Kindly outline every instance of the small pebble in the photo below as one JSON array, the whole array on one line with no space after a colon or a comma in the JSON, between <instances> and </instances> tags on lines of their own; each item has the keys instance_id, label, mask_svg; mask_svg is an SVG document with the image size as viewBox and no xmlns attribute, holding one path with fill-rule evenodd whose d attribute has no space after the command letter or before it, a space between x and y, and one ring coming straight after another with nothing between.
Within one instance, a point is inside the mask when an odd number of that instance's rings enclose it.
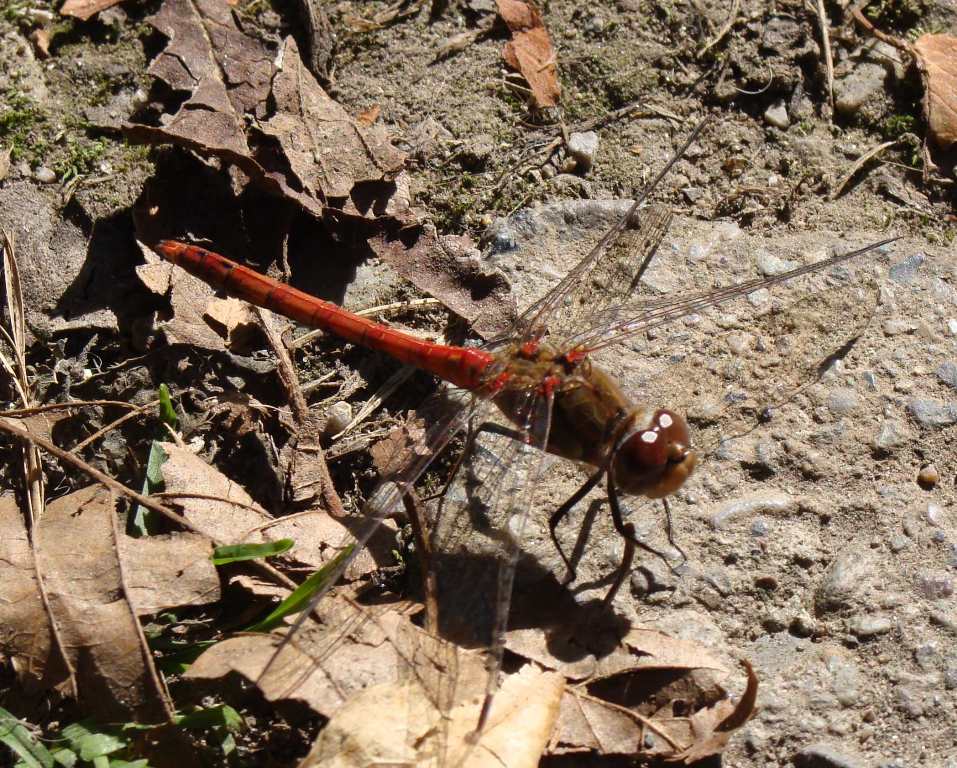
<instances>
[{"instance_id":1,"label":"small pebble","mask_svg":"<svg viewBox=\"0 0 957 768\"><path fill-rule=\"evenodd\" d=\"M953 318L947 319L947 325L948 333L952 336L957 337L957 319Z\"/></svg>"},{"instance_id":2,"label":"small pebble","mask_svg":"<svg viewBox=\"0 0 957 768\"><path fill-rule=\"evenodd\" d=\"M327 419L325 424L324 433L328 436L336 435L346 428L352 420L353 416L353 410L351 404L346 401L338 401L330 406L326 413Z\"/></svg>"},{"instance_id":3,"label":"small pebble","mask_svg":"<svg viewBox=\"0 0 957 768\"><path fill-rule=\"evenodd\" d=\"M592 168L599 143L599 138L597 133L593 131L579 132L570 134L567 146L568 152L576 160L575 170L580 173L586 173Z\"/></svg>"},{"instance_id":4,"label":"small pebble","mask_svg":"<svg viewBox=\"0 0 957 768\"><path fill-rule=\"evenodd\" d=\"M917 253L909 258L890 267L888 271L888 275L890 279L900 284L908 284L912 282L916 276L919 268L924 262L925 258L922 253Z\"/></svg>"},{"instance_id":5,"label":"small pebble","mask_svg":"<svg viewBox=\"0 0 957 768\"><path fill-rule=\"evenodd\" d=\"M817 624L807 611L802 610L799 614L794 617L788 627L790 634L800 638L805 638L812 637L818 630Z\"/></svg>"},{"instance_id":6,"label":"small pebble","mask_svg":"<svg viewBox=\"0 0 957 768\"><path fill-rule=\"evenodd\" d=\"M927 399L914 399L909 402L907 407L912 416L923 426L936 428L949 426L957 423L957 402L942 403L938 401Z\"/></svg>"},{"instance_id":7,"label":"small pebble","mask_svg":"<svg viewBox=\"0 0 957 768\"><path fill-rule=\"evenodd\" d=\"M889 546L892 552L898 553L908 547L911 541L905 536L901 534L896 534L889 540Z\"/></svg>"},{"instance_id":8,"label":"small pebble","mask_svg":"<svg viewBox=\"0 0 957 768\"><path fill-rule=\"evenodd\" d=\"M925 513L925 518L929 524L936 527L940 527L942 525L943 517L943 509L940 505L933 503L928 503Z\"/></svg>"},{"instance_id":9,"label":"small pebble","mask_svg":"<svg viewBox=\"0 0 957 768\"><path fill-rule=\"evenodd\" d=\"M900 446L906 441L906 437L903 433L903 428L899 421L893 420L886 420L881 423L878 435L875 440L876 447L885 450Z\"/></svg>"},{"instance_id":10,"label":"small pebble","mask_svg":"<svg viewBox=\"0 0 957 768\"><path fill-rule=\"evenodd\" d=\"M936 371L939 380L950 387L957 389L957 363L950 361L946 361L939 366Z\"/></svg>"},{"instance_id":11,"label":"small pebble","mask_svg":"<svg viewBox=\"0 0 957 768\"><path fill-rule=\"evenodd\" d=\"M852 620L849 629L855 636L862 639L867 639L891 632L894 623L887 617L883 616L860 616Z\"/></svg>"},{"instance_id":12,"label":"small pebble","mask_svg":"<svg viewBox=\"0 0 957 768\"><path fill-rule=\"evenodd\" d=\"M57 178L54 171L44 166L40 166L34 170L33 175L34 179L39 182L44 184L48 184L56 182Z\"/></svg>"},{"instance_id":13,"label":"small pebble","mask_svg":"<svg viewBox=\"0 0 957 768\"><path fill-rule=\"evenodd\" d=\"M859 402L857 394L852 388L841 388L832 391L828 396L827 405L829 410L834 413L841 415L847 415L853 412L857 409Z\"/></svg>"},{"instance_id":14,"label":"small pebble","mask_svg":"<svg viewBox=\"0 0 957 768\"><path fill-rule=\"evenodd\" d=\"M761 250L758 254L756 259L757 269L762 276L776 276L788 271L798 266L797 262L786 260L779 257L767 251Z\"/></svg>"},{"instance_id":15,"label":"small pebble","mask_svg":"<svg viewBox=\"0 0 957 768\"><path fill-rule=\"evenodd\" d=\"M803 748L792 757L795 768L866 768L866 763L859 757L844 751L843 747L839 748L825 743L814 743Z\"/></svg>"},{"instance_id":16,"label":"small pebble","mask_svg":"<svg viewBox=\"0 0 957 768\"><path fill-rule=\"evenodd\" d=\"M785 131L790 125L790 120L785 106L783 101L778 101L770 106L764 114L764 120L770 125Z\"/></svg>"},{"instance_id":17,"label":"small pebble","mask_svg":"<svg viewBox=\"0 0 957 768\"><path fill-rule=\"evenodd\" d=\"M757 537L762 537L768 535L769 531L769 527L766 521L760 518L753 520L751 527L751 535Z\"/></svg>"},{"instance_id":18,"label":"small pebble","mask_svg":"<svg viewBox=\"0 0 957 768\"><path fill-rule=\"evenodd\" d=\"M933 600L940 600L948 598L954 594L954 582L952 577L945 572L939 571L924 571L918 577L918 586L922 594L927 598Z\"/></svg>"},{"instance_id":19,"label":"small pebble","mask_svg":"<svg viewBox=\"0 0 957 768\"><path fill-rule=\"evenodd\" d=\"M916 325L912 322L907 320L891 319L885 322L883 327L885 335L892 337L899 335L912 333L916 329Z\"/></svg>"},{"instance_id":20,"label":"small pebble","mask_svg":"<svg viewBox=\"0 0 957 768\"><path fill-rule=\"evenodd\" d=\"M917 481L920 486L926 490L930 490L936 486L940 479L940 475L935 465L931 464L922 468L919 472L917 477Z\"/></svg>"}]
</instances>

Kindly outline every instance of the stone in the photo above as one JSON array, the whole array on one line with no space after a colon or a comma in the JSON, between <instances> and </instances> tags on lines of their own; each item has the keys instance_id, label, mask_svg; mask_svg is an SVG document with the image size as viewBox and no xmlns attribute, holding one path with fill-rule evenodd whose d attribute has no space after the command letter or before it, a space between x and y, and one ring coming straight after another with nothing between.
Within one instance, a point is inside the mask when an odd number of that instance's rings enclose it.
<instances>
[{"instance_id":1,"label":"stone","mask_svg":"<svg viewBox=\"0 0 957 768\"><path fill-rule=\"evenodd\" d=\"M762 276L775 276L786 272L798 266L797 262L783 259L763 249L758 252L756 259L757 269Z\"/></svg>"},{"instance_id":2,"label":"stone","mask_svg":"<svg viewBox=\"0 0 957 768\"><path fill-rule=\"evenodd\" d=\"M937 367L936 374L939 380L950 387L957 389L957 364L953 361L946 361Z\"/></svg>"},{"instance_id":3,"label":"stone","mask_svg":"<svg viewBox=\"0 0 957 768\"><path fill-rule=\"evenodd\" d=\"M935 487L938 483L940 479L940 475L935 465L932 464L922 467L917 476L917 482L921 487L929 490Z\"/></svg>"},{"instance_id":4,"label":"stone","mask_svg":"<svg viewBox=\"0 0 957 768\"><path fill-rule=\"evenodd\" d=\"M846 117L850 117L856 114L871 97L883 95L886 72L882 65L870 62L864 62L857 65L849 74L834 83L834 93L835 111Z\"/></svg>"},{"instance_id":5,"label":"stone","mask_svg":"<svg viewBox=\"0 0 957 768\"><path fill-rule=\"evenodd\" d=\"M44 166L40 166L34 170L33 175L35 180L43 184L49 184L57 182L57 177L54 171Z\"/></svg>"},{"instance_id":6,"label":"stone","mask_svg":"<svg viewBox=\"0 0 957 768\"><path fill-rule=\"evenodd\" d=\"M903 430L903 425L897 420L890 419L882 421L878 434L875 439L875 446L880 449L887 450L900 446L906 442L907 438Z\"/></svg>"},{"instance_id":7,"label":"stone","mask_svg":"<svg viewBox=\"0 0 957 768\"><path fill-rule=\"evenodd\" d=\"M839 552L831 563L815 594L815 604L818 611L827 612L838 610L849 606L860 590L872 566L871 560L866 553L855 547L849 547Z\"/></svg>"},{"instance_id":8,"label":"stone","mask_svg":"<svg viewBox=\"0 0 957 768\"><path fill-rule=\"evenodd\" d=\"M803 748L792 757L795 768L866 768L866 763L858 756L826 743L814 743Z\"/></svg>"},{"instance_id":9,"label":"stone","mask_svg":"<svg viewBox=\"0 0 957 768\"><path fill-rule=\"evenodd\" d=\"M586 174L592 168L599 143L599 135L593 131L570 133L567 146L569 154L576 160L575 171Z\"/></svg>"},{"instance_id":10,"label":"stone","mask_svg":"<svg viewBox=\"0 0 957 768\"><path fill-rule=\"evenodd\" d=\"M764 116L765 122L774 127L785 130L790 126L790 120L784 102L779 100L773 104L765 111Z\"/></svg>"},{"instance_id":11,"label":"stone","mask_svg":"<svg viewBox=\"0 0 957 768\"><path fill-rule=\"evenodd\" d=\"M951 575L943 571L934 571L927 570L919 572L917 580L919 588L924 597L933 600L943 600L950 597L954 594L954 581Z\"/></svg>"},{"instance_id":12,"label":"stone","mask_svg":"<svg viewBox=\"0 0 957 768\"><path fill-rule=\"evenodd\" d=\"M856 617L851 621L849 629L856 637L863 639L867 639L888 633L893 629L893 623L888 617L879 615L870 616L869 615Z\"/></svg>"},{"instance_id":13,"label":"stone","mask_svg":"<svg viewBox=\"0 0 957 768\"><path fill-rule=\"evenodd\" d=\"M890 279L900 284L908 284L912 282L916 276L919 268L924 262L925 258L922 253L918 253L888 268L888 275Z\"/></svg>"},{"instance_id":14,"label":"stone","mask_svg":"<svg viewBox=\"0 0 957 768\"><path fill-rule=\"evenodd\" d=\"M942 402L929 399L912 399L907 406L909 413L923 426L933 428L945 427L957 423L957 402Z\"/></svg>"},{"instance_id":15,"label":"stone","mask_svg":"<svg viewBox=\"0 0 957 768\"><path fill-rule=\"evenodd\" d=\"M856 391L851 388L839 388L829 393L827 401L827 407L832 412L841 415L847 415L854 412L860 403Z\"/></svg>"}]
</instances>

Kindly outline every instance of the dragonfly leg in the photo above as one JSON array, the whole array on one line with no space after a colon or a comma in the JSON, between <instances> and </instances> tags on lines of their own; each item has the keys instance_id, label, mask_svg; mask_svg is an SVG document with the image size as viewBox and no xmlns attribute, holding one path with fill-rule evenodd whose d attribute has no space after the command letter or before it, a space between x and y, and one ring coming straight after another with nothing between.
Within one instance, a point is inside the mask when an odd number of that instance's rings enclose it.
<instances>
[{"instance_id":1,"label":"dragonfly leg","mask_svg":"<svg viewBox=\"0 0 957 768\"><path fill-rule=\"evenodd\" d=\"M568 584L576 580L576 568L563 551L556 534L557 527L564 518L581 500L589 492L600 482L607 468L603 466L590 476L582 486L549 517L549 529L552 540L568 571L564 584Z\"/></svg>"},{"instance_id":2,"label":"dragonfly leg","mask_svg":"<svg viewBox=\"0 0 957 768\"><path fill-rule=\"evenodd\" d=\"M607 493L612 514L613 523L616 530L625 540L625 552L611 588L603 601L606 606L610 604L630 570L636 546L658 557L671 567L668 558L665 554L637 538L633 524L624 522L612 465L608 471ZM668 513L668 522L669 540L686 559L685 553L673 543L671 537L671 527L670 508L666 505L666 509Z\"/></svg>"},{"instance_id":3,"label":"dragonfly leg","mask_svg":"<svg viewBox=\"0 0 957 768\"><path fill-rule=\"evenodd\" d=\"M677 567L687 562L688 558L685 552L677 542L674 536L674 531L673 520L670 507L666 498L661 499L665 512L667 539L670 545L680 554L682 559L678 566L669 566L673 572L677 573Z\"/></svg>"}]
</instances>

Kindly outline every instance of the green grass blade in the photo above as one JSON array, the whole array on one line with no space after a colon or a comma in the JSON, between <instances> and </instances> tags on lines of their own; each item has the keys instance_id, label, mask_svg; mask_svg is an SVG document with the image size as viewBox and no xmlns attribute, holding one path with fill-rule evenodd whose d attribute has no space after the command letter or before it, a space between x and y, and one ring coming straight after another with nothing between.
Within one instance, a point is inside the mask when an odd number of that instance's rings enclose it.
<instances>
[{"instance_id":1,"label":"green grass blade","mask_svg":"<svg viewBox=\"0 0 957 768\"><path fill-rule=\"evenodd\" d=\"M350 543L340 554L309 577L268 615L260 621L249 627L246 631L253 632L268 632L280 625L285 617L303 610L308 606L313 596L324 589L335 571L351 554L356 545Z\"/></svg>"},{"instance_id":2,"label":"green grass blade","mask_svg":"<svg viewBox=\"0 0 957 768\"><path fill-rule=\"evenodd\" d=\"M54 768L54 759L52 754L30 733L29 729L25 726L7 710L0 708L0 742L6 745L18 758L17 766L24 766L28 768Z\"/></svg>"},{"instance_id":3,"label":"green grass blade","mask_svg":"<svg viewBox=\"0 0 957 768\"><path fill-rule=\"evenodd\" d=\"M222 565L235 562L274 556L287 551L293 547L295 542L291 539L281 539L275 541L267 542L220 546L215 549L211 557L214 565Z\"/></svg>"}]
</instances>

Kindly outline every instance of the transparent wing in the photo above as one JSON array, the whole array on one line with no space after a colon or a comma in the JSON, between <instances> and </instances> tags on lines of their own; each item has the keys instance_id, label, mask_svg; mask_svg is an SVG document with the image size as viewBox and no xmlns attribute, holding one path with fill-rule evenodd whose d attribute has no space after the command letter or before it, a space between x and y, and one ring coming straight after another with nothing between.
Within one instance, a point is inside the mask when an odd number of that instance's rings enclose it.
<instances>
[{"instance_id":1,"label":"transparent wing","mask_svg":"<svg viewBox=\"0 0 957 768\"><path fill-rule=\"evenodd\" d=\"M769 276L757 278L722 287L657 298L642 298L630 303L601 309L569 335L562 338L561 347L596 351L621 342L630 337L676 323L686 317L742 299L756 292L773 288L805 276L824 272L891 243L898 238L889 238L846 253Z\"/></svg>"},{"instance_id":2,"label":"transparent wing","mask_svg":"<svg viewBox=\"0 0 957 768\"><path fill-rule=\"evenodd\" d=\"M666 229L670 218L664 211L655 208L643 213L639 210L650 194L687 150L707 124L701 120L674 156L640 194L627 211L602 237L578 264L572 268L554 289L530 306L516 321L506 335L524 340L543 338L556 323L563 327L570 327L579 307L587 307L589 298L594 302L591 307L601 306L622 296L632 285L640 264L653 253ZM622 269L626 270L624 283L616 282L610 278L622 276ZM619 242L630 227L633 232L623 243ZM622 258L623 253L631 259L631 263ZM569 319L564 319L564 312L570 312Z\"/></svg>"}]
</instances>

